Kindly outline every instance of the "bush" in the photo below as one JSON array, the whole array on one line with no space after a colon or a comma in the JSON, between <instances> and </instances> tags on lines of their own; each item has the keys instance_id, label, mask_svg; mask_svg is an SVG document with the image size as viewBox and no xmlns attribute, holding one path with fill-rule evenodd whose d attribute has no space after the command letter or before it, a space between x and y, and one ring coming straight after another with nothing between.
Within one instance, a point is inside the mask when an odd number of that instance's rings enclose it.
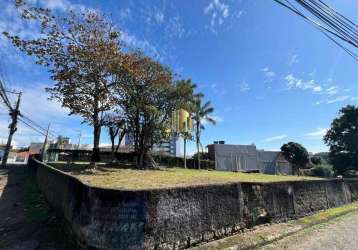
<instances>
[{"instance_id":1,"label":"bush","mask_svg":"<svg viewBox=\"0 0 358 250\"><path fill-rule=\"evenodd\" d=\"M310 159L312 164L317 165L323 164L322 163L322 158L320 156L316 155L315 155L310 158L312 159Z\"/></svg>"},{"instance_id":2,"label":"bush","mask_svg":"<svg viewBox=\"0 0 358 250\"><path fill-rule=\"evenodd\" d=\"M314 167L310 170L310 174L311 176L324 177L332 177L334 172L333 171L332 166L328 165L318 165Z\"/></svg>"}]
</instances>

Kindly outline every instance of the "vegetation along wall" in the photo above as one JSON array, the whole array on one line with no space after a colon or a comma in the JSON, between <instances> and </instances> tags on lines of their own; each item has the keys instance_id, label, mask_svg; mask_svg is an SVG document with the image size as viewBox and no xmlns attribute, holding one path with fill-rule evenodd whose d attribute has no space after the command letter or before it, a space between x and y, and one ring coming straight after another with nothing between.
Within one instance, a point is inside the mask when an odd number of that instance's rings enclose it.
<instances>
[{"instance_id":1,"label":"vegetation along wall","mask_svg":"<svg viewBox=\"0 0 358 250\"><path fill-rule=\"evenodd\" d=\"M300 217L310 214L316 211L342 205L353 201L358 200L358 181L328 180L285 182L265 184L259 183L243 183L138 191L127 191L92 187L81 182L77 179L53 168L32 159L30 166L37 169L36 173L39 186L56 212L68 222L81 245L87 249L180 249L235 233L241 229L268 222L278 222Z\"/></svg>"}]
</instances>

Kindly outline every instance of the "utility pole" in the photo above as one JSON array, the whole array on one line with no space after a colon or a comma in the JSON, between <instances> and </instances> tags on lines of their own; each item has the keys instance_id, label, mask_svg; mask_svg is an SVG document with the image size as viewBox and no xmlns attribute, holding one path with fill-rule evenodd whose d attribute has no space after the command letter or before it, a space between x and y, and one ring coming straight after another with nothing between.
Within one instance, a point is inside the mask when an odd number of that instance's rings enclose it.
<instances>
[{"instance_id":1,"label":"utility pole","mask_svg":"<svg viewBox=\"0 0 358 250\"><path fill-rule=\"evenodd\" d=\"M5 169L6 165L7 162L13 136L17 129L17 125L18 115L20 114L19 110L21 97L22 93L20 91L18 94L18 98L16 104L15 109L10 109L10 115L12 119L12 121L10 125L9 126L9 134L5 150L4 155L2 161L1 167Z\"/></svg>"},{"instance_id":2,"label":"utility pole","mask_svg":"<svg viewBox=\"0 0 358 250\"><path fill-rule=\"evenodd\" d=\"M46 134L43 146L42 148L41 157L42 162L44 162L45 161L46 153L47 144L49 132L50 130L50 124L49 122L48 127L46 133Z\"/></svg>"},{"instance_id":3,"label":"utility pole","mask_svg":"<svg viewBox=\"0 0 358 250\"><path fill-rule=\"evenodd\" d=\"M81 131L79 131L78 140L77 150L79 150L80 146L81 138L82 134Z\"/></svg>"}]
</instances>

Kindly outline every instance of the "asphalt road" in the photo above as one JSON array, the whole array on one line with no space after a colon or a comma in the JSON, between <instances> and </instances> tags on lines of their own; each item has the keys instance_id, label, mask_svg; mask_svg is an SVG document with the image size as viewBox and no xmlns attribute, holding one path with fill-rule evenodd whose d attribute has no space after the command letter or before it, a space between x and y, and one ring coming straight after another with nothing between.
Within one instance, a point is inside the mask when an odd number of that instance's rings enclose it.
<instances>
[{"instance_id":1,"label":"asphalt road","mask_svg":"<svg viewBox=\"0 0 358 250\"><path fill-rule=\"evenodd\" d=\"M351 250L358 249L358 213L353 213L341 217L330 222L313 227L291 236L264 247L260 249L284 249L301 250L306 249L313 250L317 250L344 249Z\"/></svg>"}]
</instances>

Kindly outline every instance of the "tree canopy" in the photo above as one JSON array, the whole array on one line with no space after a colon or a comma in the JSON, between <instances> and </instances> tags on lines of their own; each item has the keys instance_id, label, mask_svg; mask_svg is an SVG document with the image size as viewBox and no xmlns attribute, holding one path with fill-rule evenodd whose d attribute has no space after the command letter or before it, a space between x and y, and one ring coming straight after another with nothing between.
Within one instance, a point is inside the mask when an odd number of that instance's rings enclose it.
<instances>
[{"instance_id":1,"label":"tree canopy","mask_svg":"<svg viewBox=\"0 0 358 250\"><path fill-rule=\"evenodd\" d=\"M46 67L54 81L54 86L45 89L51 94L51 98L57 100L70 111L69 115L78 115L82 117L84 122L93 126L93 148L92 163L99 161L99 146L101 130L104 125L108 128L112 146L112 155L114 155L114 140L119 134L119 130L133 138L135 150L137 154L137 166L141 168L155 168L156 164L148 154L154 144L159 144L173 134L171 123L173 111L180 109L193 109L194 91L195 86L188 80L176 79L170 68L147 56L142 51L124 50L120 38L121 34L104 15L96 11L86 10L80 13L69 11L66 15L56 16L49 10L35 7L29 7L21 1L17 1L17 6L22 13L22 18L37 22L40 28L40 36L32 39L24 39L15 34L4 33L12 42L14 46L36 59L36 63L40 64ZM200 115L199 120L205 119L212 120L207 116L213 109L206 104L200 110L195 109L196 114ZM123 133L118 138L123 139Z\"/></svg>"},{"instance_id":2,"label":"tree canopy","mask_svg":"<svg viewBox=\"0 0 358 250\"><path fill-rule=\"evenodd\" d=\"M110 87L113 83L113 79L110 70L121 53L120 32L116 31L111 23L100 13L88 10L81 13L76 13L72 10L64 16L56 16L49 10L25 5L22 1L18 1L17 6L22 12L22 17L27 20L36 21L40 28L40 36L33 39L23 39L15 34L4 33L12 42L14 46L36 59L36 63L46 67L55 83L53 87L46 88L52 98L58 101L70 111L69 115L78 115L82 117L84 122L94 126L94 145L92 161L99 161L99 145L101 129L103 124L104 112L110 110L112 106Z\"/></svg>"},{"instance_id":3,"label":"tree canopy","mask_svg":"<svg viewBox=\"0 0 358 250\"><path fill-rule=\"evenodd\" d=\"M214 108L212 107L210 102L207 102L203 104L203 94L199 93L201 94L195 96L194 100L193 117L195 129L194 128L195 134L195 138L197 150L198 162L198 167L200 170L200 148L202 148L201 140L201 136L202 130L204 130L205 129L204 122L205 121L214 125L216 124L216 120L211 116L214 111Z\"/></svg>"},{"instance_id":4,"label":"tree canopy","mask_svg":"<svg viewBox=\"0 0 358 250\"><path fill-rule=\"evenodd\" d=\"M289 143L282 145L281 150L282 154L286 160L292 164L293 172L293 174L298 174L300 168L305 168L306 166L309 162L309 155L307 151L303 146L298 143L294 142L287 142Z\"/></svg>"},{"instance_id":5,"label":"tree canopy","mask_svg":"<svg viewBox=\"0 0 358 250\"><path fill-rule=\"evenodd\" d=\"M133 138L135 151L138 152L137 165L142 168L156 168L155 164L148 154L149 151L154 144L158 144L171 135L171 116L173 111L179 109L185 104L187 99L191 98L192 93L190 88L183 86L183 82L176 82L170 69L139 52L135 52L126 56L125 61L125 68L121 65L113 70L116 77L115 93L114 94L117 105L122 110L128 125L128 132Z\"/></svg>"},{"instance_id":6,"label":"tree canopy","mask_svg":"<svg viewBox=\"0 0 358 250\"><path fill-rule=\"evenodd\" d=\"M324 138L325 143L330 147L329 159L330 162L333 166L335 172L341 174L349 170L358 170L358 107L350 105L342 108L339 112L339 116L333 120L331 127L327 132Z\"/></svg>"}]
</instances>

